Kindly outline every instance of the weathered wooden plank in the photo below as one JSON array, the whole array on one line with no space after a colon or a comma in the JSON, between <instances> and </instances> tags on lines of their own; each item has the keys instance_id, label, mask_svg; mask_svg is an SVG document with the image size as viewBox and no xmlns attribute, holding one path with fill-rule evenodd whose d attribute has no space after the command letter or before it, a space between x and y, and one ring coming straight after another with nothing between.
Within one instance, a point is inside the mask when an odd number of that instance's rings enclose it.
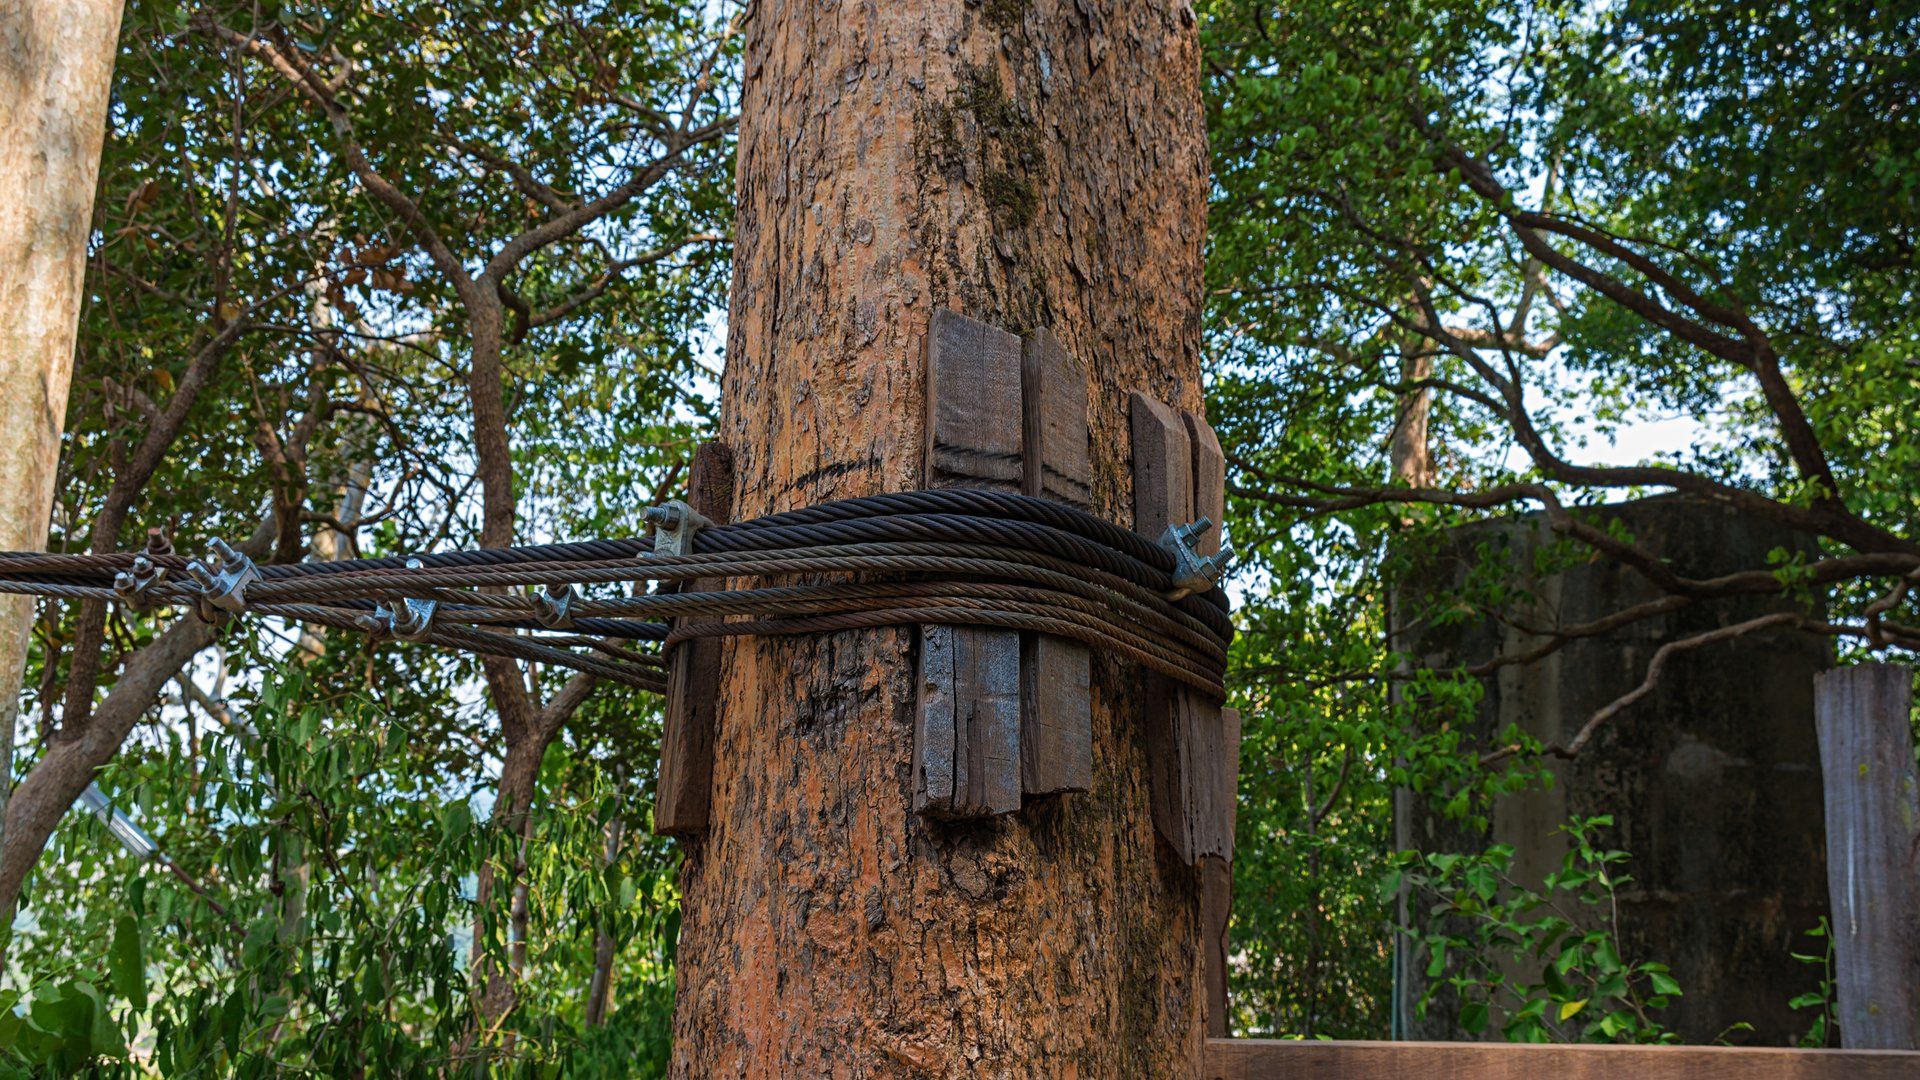
<instances>
[{"instance_id":1,"label":"weathered wooden plank","mask_svg":"<svg viewBox=\"0 0 1920 1080\"><path fill-rule=\"evenodd\" d=\"M1130 395L1135 532L1156 541L1168 525L1193 520L1191 442L1179 414L1154 398L1136 391Z\"/></svg>"},{"instance_id":2,"label":"weathered wooden plank","mask_svg":"<svg viewBox=\"0 0 1920 1080\"><path fill-rule=\"evenodd\" d=\"M1229 1033L1229 995L1228 962L1233 875L1231 861L1216 857L1204 857L1200 860L1201 878L1201 916L1204 983L1207 997L1206 1014L1206 1030L1209 1038L1225 1038Z\"/></svg>"},{"instance_id":3,"label":"weathered wooden plank","mask_svg":"<svg viewBox=\"0 0 1920 1080\"><path fill-rule=\"evenodd\" d=\"M1087 389L1084 376L1052 332L1042 329L1026 337L1023 358L1024 426L1026 446L1032 449L1026 456L1022 488L1027 494L1049 498L1085 510L1092 510L1092 475L1090 455Z\"/></svg>"},{"instance_id":4,"label":"weathered wooden plank","mask_svg":"<svg viewBox=\"0 0 1920 1080\"><path fill-rule=\"evenodd\" d=\"M720 692L722 638L691 639L676 646L669 656L668 692L662 731L654 827L657 834L687 836L708 828L711 809L712 753L716 713ZM716 524L729 521L733 498L733 454L724 443L709 441L696 448L690 472L687 503ZM691 579L680 587L688 592L724 587L721 579Z\"/></svg>"},{"instance_id":5,"label":"weathered wooden plank","mask_svg":"<svg viewBox=\"0 0 1920 1080\"><path fill-rule=\"evenodd\" d=\"M1090 789L1092 775L1090 649L1082 642L1024 631L1021 635L1021 741L1023 789L1029 796ZM1026 337L1023 359L1024 492L1088 510L1092 509L1087 387L1083 376L1054 335L1043 329Z\"/></svg>"},{"instance_id":6,"label":"weathered wooden plank","mask_svg":"<svg viewBox=\"0 0 1920 1080\"><path fill-rule=\"evenodd\" d=\"M1920 780L1916 779L1910 721L1912 671L1907 665L1872 663L1835 669L1815 677L1816 723L1823 768L1831 924L1840 1039L1849 1048L1920 1050L1920 886Z\"/></svg>"},{"instance_id":7,"label":"weathered wooden plank","mask_svg":"<svg viewBox=\"0 0 1920 1080\"><path fill-rule=\"evenodd\" d=\"M1893 1080L1920 1075L1920 1053L1896 1051L1592 1044L1535 1044L1208 1039L1202 1075L1206 1080L1525 1080L1625 1080Z\"/></svg>"},{"instance_id":8,"label":"weathered wooden plank","mask_svg":"<svg viewBox=\"0 0 1920 1080\"><path fill-rule=\"evenodd\" d=\"M1194 801L1199 767L1192 732L1206 727L1196 714L1197 698L1163 675L1142 673L1143 724L1148 747L1152 805L1156 827L1182 862L1191 865L1197 856ZM1130 397L1135 532L1157 541L1169 524L1185 524L1193 519L1192 462L1190 438L1178 413L1152 397L1135 391Z\"/></svg>"},{"instance_id":9,"label":"weathered wooden plank","mask_svg":"<svg viewBox=\"0 0 1920 1080\"><path fill-rule=\"evenodd\" d=\"M1214 431L1200 415L1184 410L1181 415L1189 436L1193 476L1193 508L1195 517L1207 517L1212 523L1195 544L1196 551L1203 556L1219 552L1223 532L1225 463L1222 448Z\"/></svg>"},{"instance_id":10,"label":"weathered wooden plank","mask_svg":"<svg viewBox=\"0 0 1920 1080\"><path fill-rule=\"evenodd\" d=\"M1019 632L986 628L921 626L920 694L916 713L914 810L935 817L970 818L1014 811L1020 807L1020 730L1021 676ZM1023 481L1022 342L1017 336L944 309L933 312L926 341L926 483L928 487L976 487L1019 492Z\"/></svg>"}]
</instances>

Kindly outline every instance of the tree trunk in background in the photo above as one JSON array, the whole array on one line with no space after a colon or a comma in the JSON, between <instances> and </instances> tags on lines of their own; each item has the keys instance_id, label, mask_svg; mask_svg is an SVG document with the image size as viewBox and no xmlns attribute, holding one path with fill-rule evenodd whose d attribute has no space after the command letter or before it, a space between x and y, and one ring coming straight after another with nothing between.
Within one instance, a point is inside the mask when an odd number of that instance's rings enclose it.
<instances>
[{"instance_id":1,"label":"tree trunk in background","mask_svg":"<svg viewBox=\"0 0 1920 1080\"><path fill-rule=\"evenodd\" d=\"M119 0L19 0L0 9L0 550L39 550L45 543L77 330L87 246L122 6ZM33 610L31 597L0 597L0 822L10 784L18 698Z\"/></svg>"},{"instance_id":2,"label":"tree trunk in background","mask_svg":"<svg viewBox=\"0 0 1920 1080\"><path fill-rule=\"evenodd\" d=\"M770 0L747 23L738 181L739 217L721 431L736 453L735 518L922 484L925 338L930 313L941 305L1020 334L1048 326L1087 370L1097 509L1121 523L1131 519L1127 393L1135 388L1197 410L1206 163L1194 18L1185 4L1053 0L863 4ZM1030 801L1023 812L982 824L938 824L912 815L913 629L905 628L790 639L729 639L715 744L712 831L688 847L675 1036L675 1075L1189 1075L1197 1066L1203 1031L1198 872L1177 864L1152 827L1136 671L1099 659L1094 668L1094 790Z\"/></svg>"}]
</instances>

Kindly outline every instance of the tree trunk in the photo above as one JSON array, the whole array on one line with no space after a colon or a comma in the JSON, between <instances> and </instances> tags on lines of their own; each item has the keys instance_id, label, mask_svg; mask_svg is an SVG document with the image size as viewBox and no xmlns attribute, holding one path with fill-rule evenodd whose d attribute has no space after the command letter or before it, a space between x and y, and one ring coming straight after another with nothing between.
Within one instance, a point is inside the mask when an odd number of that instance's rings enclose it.
<instances>
[{"instance_id":1,"label":"tree trunk","mask_svg":"<svg viewBox=\"0 0 1920 1080\"><path fill-rule=\"evenodd\" d=\"M122 6L119 0L26 0L0 13L0 62L7 74L0 86L0 434L0 550L39 550L45 543L74 350L87 246ZM0 819L3 823L11 774L17 704L33 610L31 597L0 597Z\"/></svg>"},{"instance_id":2,"label":"tree trunk","mask_svg":"<svg viewBox=\"0 0 1920 1080\"><path fill-rule=\"evenodd\" d=\"M1086 368L1097 510L1122 523L1131 520L1127 392L1138 389L1189 410L1200 408L1199 345L1206 167L1194 18L1184 3L937 0L927 5L775 2L748 20L737 189L739 214L721 431L736 453L735 518L924 484L924 343L931 311L942 306L1020 334L1046 326ZM1022 812L982 823L939 824L912 814L912 628L729 642L715 740L711 831L690 845L684 868L675 1075L1187 1075L1197 1068L1204 1030L1198 873L1174 860L1152 826L1137 671L1102 657L1094 663L1094 790L1031 800Z\"/></svg>"}]
</instances>

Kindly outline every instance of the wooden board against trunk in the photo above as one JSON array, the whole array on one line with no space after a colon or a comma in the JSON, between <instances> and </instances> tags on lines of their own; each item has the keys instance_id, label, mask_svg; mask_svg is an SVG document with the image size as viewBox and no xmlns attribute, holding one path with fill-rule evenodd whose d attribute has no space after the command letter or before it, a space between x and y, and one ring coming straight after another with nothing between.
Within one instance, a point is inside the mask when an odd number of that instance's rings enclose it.
<instances>
[{"instance_id":1,"label":"wooden board against trunk","mask_svg":"<svg viewBox=\"0 0 1920 1080\"><path fill-rule=\"evenodd\" d=\"M724 638L696 638L675 645L669 657L669 682L661 740L654 827L657 834L687 836L706 829L709 820L713 738ZM725 444L708 440L695 449L688 488L688 505L717 524L729 521L733 496L733 455ZM724 579L698 578L679 585L680 591L695 592L724 588Z\"/></svg>"},{"instance_id":2,"label":"wooden board against trunk","mask_svg":"<svg viewBox=\"0 0 1920 1080\"><path fill-rule=\"evenodd\" d=\"M1021 740L1023 790L1028 796L1087 790L1092 781L1091 650L1083 642L1025 631L1021 636L1022 717ZM1025 338L1023 378L1023 409L1025 448L1024 493L1092 510L1087 388L1084 375L1051 332L1041 328Z\"/></svg>"},{"instance_id":3,"label":"wooden board against trunk","mask_svg":"<svg viewBox=\"0 0 1920 1080\"><path fill-rule=\"evenodd\" d=\"M1916 778L1910 721L1913 671L1906 665L1869 663L1830 670L1815 678L1816 720L1822 763L1838 1027L1842 1044L1850 1048L1920 1050L1920 782Z\"/></svg>"},{"instance_id":4,"label":"wooden board against trunk","mask_svg":"<svg viewBox=\"0 0 1920 1080\"><path fill-rule=\"evenodd\" d=\"M967 626L924 626L920 628L920 685L914 743L915 777L913 808L918 813L953 819L986 817L1019 809L1021 802L1021 636L1018 631ZM927 487L1019 491L1023 478L1022 347L1019 337L943 308L932 315L926 341Z\"/></svg>"},{"instance_id":5,"label":"wooden board against trunk","mask_svg":"<svg viewBox=\"0 0 1920 1080\"><path fill-rule=\"evenodd\" d=\"M1128 521L1127 393L1138 388L1180 408L1198 408L1201 263L1207 177L1195 20L1184 7L1137 0L1020 4L783 4L760 6L744 24L734 260L719 430L736 454L739 517L921 485L927 460L925 348L933 311L944 306L1018 335L1046 326L1085 368L1094 512ZM1036 800L1021 813L958 826L911 813L916 633L908 627L729 643L715 743L712 828L684 860L673 1071L677 1076L1193 1075L1204 1039L1198 877L1155 850L1135 668L1095 654L1092 673L1093 776L1087 796Z\"/></svg>"}]
</instances>

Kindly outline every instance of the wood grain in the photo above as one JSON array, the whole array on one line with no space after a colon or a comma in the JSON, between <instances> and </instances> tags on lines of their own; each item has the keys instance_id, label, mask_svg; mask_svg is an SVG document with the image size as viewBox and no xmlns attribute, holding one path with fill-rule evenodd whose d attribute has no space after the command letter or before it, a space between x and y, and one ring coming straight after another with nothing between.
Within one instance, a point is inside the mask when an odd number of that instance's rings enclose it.
<instances>
[{"instance_id":1,"label":"wood grain","mask_svg":"<svg viewBox=\"0 0 1920 1080\"><path fill-rule=\"evenodd\" d=\"M654 824L657 835L689 836L708 828L710 814L713 738L720 684L723 638L692 639L674 647L669 656L668 690L662 729ZM692 461L687 502L697 511L716 523L728 522L733 499L733 455L725 444L708 440L697 447ZM687 592L723 588L723 580L705 578L688 580L679 587Z\"/></svg>"},{"instance_id":2,"label":"wood grain","mask_svg":"<svg viewBox=\"0 0 1920 1080\"><path fill-rule=\"evenodd\" d=\"M1897 1051L1808 1050L1730 1047L1403 1042L1343 1042L1212 1039L1206 1042L1204 1080L1519 1080L1810 1080L1906 1080L1920 1075L1920 1054Z\"/></svg>"},{"instance_id":3,"label":"wood grain","mask_svg":"<svg viewBox=\"0 0 1920 1080\"><path fill-rule=\"evenodd\" d=\"M1025 631L1021 636L1021 759L1023 791L1029 796L1088 790L1092 782L1091 650L1084 643ZM1042 328L1026 337L1023 358L1024 492L1091 511L1091 471L1087 389L1084 376L1052 333Z\"/></svg>"},{"instance_id":4,"label":"wood grain","mask_svg":"<svg viewBox=\"0 0 1920 1080\"><path fill-rule=\"evenodd\" d=\"M1171 679L1152 673L1141 673L1145 709L1141 718L1147 742L1155 826L1183 864L1192 865L1197 855L1194 833L1194 791L1199 767L1192 732L1201 724L1196 715L1196 700ZM1169 525L1193 520L1192 465L1190 439L1178 413L1153 397L1137 391L1130 395L1135 532L1156 541Z\"/></svg>"},{"instance_id":5,"label":"wood grain","mask_svg":"<svg viewBox=\"0 0 1920 1080\"><path fill-rule=\"evenodd\" d=\"M1207 1000L1207 1033L1210 1038L1225 1038L1229 1033L1229 982L1230 928L1233 885L1233 870L1229 860L1217 857L1205 857L1200 860L1202 940L1205 985Z\"/></svg>"},{"instance_id":6,"label":"wood grain","mask_svg":"<svg viewBox=\"0 0 1920 1080\"><path fill-rule=\"evenodd\" d=\"M923 815L957 819L989 816L1019 810L1021 795L1021 634L1017 631L972 627L921 626L913 808ZM931 316L926 348L928 429L927 486L1019 491L1024 480L1022 395L1023 347L1019 337L943 308Z\"/></svg>"},{"instance_id":7,"label":"wood grain","mask_svg":"<svg viewBox=\"0 0 1920 1080\"><path fill-rule=\"evenodd\" d=\"M1850 1048L1920 1050L1920 783L1916 779L1910 721L1912 669L1902 664L1867 663L1831 670L1815 678L1816 720L1822 763L1838 1022L1842 1044Z\"/></svg>"},{"instance_id":8,"label":"wood grain","mask_svg":"<svg viewBox=\"0 0 1920 1080\"><path fill-rule=\"evenodd\" d=\"M1189 436L1191 465L1193 470L1193 509L1195 518L1206 517L1212 523L1195 544L1196 551L1203 556L1219 552L1223 534L1225 463L1222 449L1216 434L1201 415L1183 409L1181 416Z\"/></svg>"}]
</instances>

